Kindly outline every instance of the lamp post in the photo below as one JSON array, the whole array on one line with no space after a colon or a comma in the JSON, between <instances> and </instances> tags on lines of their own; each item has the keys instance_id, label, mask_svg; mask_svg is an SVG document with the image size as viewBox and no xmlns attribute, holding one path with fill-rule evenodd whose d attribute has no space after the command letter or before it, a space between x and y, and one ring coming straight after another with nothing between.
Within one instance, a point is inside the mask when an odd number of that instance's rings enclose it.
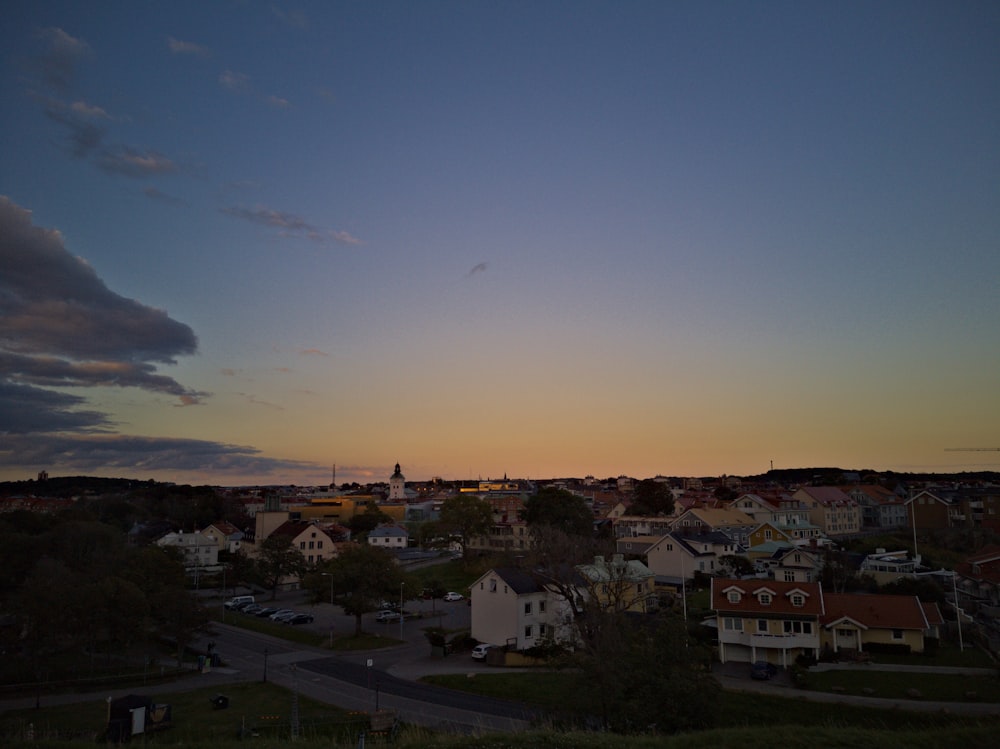
<instances>
[{"instance_id":1,"label":"lamp post","mask_svg":"<svg viewBox=\"0 0 1000 749\"><path fill-rule=\"evenodd\" d=\"M263 651L264 655L264 663L263 678L263 682L266 683L267 681L267 668L269 651L266 646Z\"/></svg>"},{"instance_id":2,"label":"lamp post","mask_svg":"<svg viewBox=\"0 0 1000 749\"><path fill-rule=\"evenodd\" d=\"M321 573L321 576L328 577L330 578L330 601L332 607L334 604L334 576L330 573ZM334 640L334 628L333 623L331 620L330 629L330 647L333 648Z\"/></svg>"},{"instance_id":3,"label":"lamp post","mask_svg":"<svg viewBox=\"0 0 1000 749\"><path fill-rule=\"evenodd\" d=\"M953 569L952 573L953 593L954 602L953 604L956 614L956 619L958 626L958 635L960 648L960 652L964 652L964 648L962 630L962 625L961 618L963 613L959 605L957 593L957 584L956 582L957 574Z\"/></svg>"},{"instance_id":4,"label":"lamp post","mask_svg":"<svg viewBox=\"0 0 1000 749\"><path fill-rule=\"evenodd\" d=\"M400 587L400 603L399 614L400 640L403 640L403 629L404 613L403 615L404 592L405 582L401 582Z\"/></svg>"}]
</instances>

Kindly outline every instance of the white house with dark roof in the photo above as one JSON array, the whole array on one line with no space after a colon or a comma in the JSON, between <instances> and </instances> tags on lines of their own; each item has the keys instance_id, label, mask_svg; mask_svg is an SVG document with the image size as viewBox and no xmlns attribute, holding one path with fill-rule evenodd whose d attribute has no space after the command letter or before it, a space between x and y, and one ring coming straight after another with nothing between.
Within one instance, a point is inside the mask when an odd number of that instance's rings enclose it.
<instances>
[{"instance_id":1,"label":"white house with dark roof","mask_svg":"<svg viewBox=\"0 0 1000 749\"><path fill-rule=\"evenodd\" d=\"M561 596L545 587L538 579L526 571L518 568L498 567L488 571L470 586L471 620L470 635L478 641L515 650L523 650L552 641L570 640L574 631L568 604Z\"/></svg>"},{"instance_id":2,"label":"white house with dark roof","mask_svg":"<svg viewBox=\"0 0 1000 749\"><path fill-rule=\"evenodd\" d=\"M369 545L391 550L398 549L404 549L408 547L409 535L408 531L404 527L393 524L380 524L368 534L368 541Z\"/></svg>"}]
</instances>

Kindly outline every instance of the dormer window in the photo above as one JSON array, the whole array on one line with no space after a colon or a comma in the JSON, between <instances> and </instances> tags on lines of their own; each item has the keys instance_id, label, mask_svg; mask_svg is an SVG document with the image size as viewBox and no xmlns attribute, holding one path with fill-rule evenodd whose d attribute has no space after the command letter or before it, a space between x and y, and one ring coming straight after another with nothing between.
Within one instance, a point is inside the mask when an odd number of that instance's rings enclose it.
<instances>
[{"instance_id":1,"label":"dormer window","mask_svg":"<svg viewBox=\"0 0 1000 749\"><path fill-rule=\"evenodd\" d=\"M802 607L805 602L804 596L800 594L793 594L791 597L791 602L793 606L798 607Z\"/></svg>"},{"instance_id":2,"label":"dormer window","mask_svg":"<svg viewBox=\"0 0 1000 749\"><path fill-rule=\"evenodd\" d=\"M762 605L771 605L771 595L768 593L761 593L759 597L759 603Z\"/></svg>"},{"instance_id":3,"label":"dormer window","mask_svg":"<svg viewBox=\"0 0 1000 749\"><path fill-rule=\"evenodd\" d=\"M740 602L741 598L739 591L731 590L728 594L727 598L729 603L736 604Z\"/></svg>"}]
</instances>

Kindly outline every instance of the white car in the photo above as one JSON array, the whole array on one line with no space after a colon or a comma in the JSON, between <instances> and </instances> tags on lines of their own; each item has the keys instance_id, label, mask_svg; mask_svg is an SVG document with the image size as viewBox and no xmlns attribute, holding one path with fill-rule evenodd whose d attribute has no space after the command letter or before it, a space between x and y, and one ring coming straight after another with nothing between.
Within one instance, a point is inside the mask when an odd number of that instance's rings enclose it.
<instances>
[{"instance_id":1,"label":"white car","mask_svg":"<svg viewBox=\"0 0 1000 749\"><path fill-rule=\"evenodd\" d=\"M443 598L444 601L452 602L459 601L463 600L463 595L459 593L455 592L448 592Z\"/></svg>"},{"instance_id":2,"label":"white car","mask_svg":"<svg viewBox=\"0 0 1000 749\"><path fill-rule=\"evenodd\" d=\"M488 651L495 646L488 644L478 644L471 650L471 658L478 660L486 660Z\"/></svg>"},{"instance_id":3,"label":"white car","mask_svg":"<svg viewBox=\"0 0 1000 749\"><path fill-rule=\"evenodd\" d=\"M399 620L401 617L400 613L396 611L385 609L376 613L375 620L378 622L387 622Z\"/></svg>"}]
</instances>

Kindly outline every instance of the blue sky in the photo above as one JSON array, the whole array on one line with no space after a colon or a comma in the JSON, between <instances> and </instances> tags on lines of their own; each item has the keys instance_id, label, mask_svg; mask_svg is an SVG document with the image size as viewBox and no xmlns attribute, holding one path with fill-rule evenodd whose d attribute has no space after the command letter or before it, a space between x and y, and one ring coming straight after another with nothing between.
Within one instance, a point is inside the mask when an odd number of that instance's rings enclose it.
<instances>
[{"instance_id":1,"label":"blue sky","mask_svg":"<svg viewBox=\"0 0 1000 749\"><path fill-rule=\"evenodd\" d=\"M218 483L325 482L335 462L339 480L384 479L398 460L408 477L745 474L805 464L930 471L998 466L989 453L946 453L945 447L999 446L1000 212L1000 9L994 3L338 2L14 3L0 32L0 195L4 196L0 280L0 423L0 477L87 473ZM67 275L23 273L41 256ZM75 304L59 304L70 288L89 288Z\"/></svg>"}]
</instances>

